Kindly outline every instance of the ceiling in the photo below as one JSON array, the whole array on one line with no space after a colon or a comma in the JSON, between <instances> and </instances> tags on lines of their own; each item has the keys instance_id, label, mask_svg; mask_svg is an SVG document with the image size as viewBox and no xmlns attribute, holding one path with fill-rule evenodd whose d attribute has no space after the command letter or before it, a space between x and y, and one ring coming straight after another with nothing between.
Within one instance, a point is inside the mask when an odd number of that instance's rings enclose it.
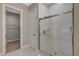
<instances>
[{"instance_id":1,"label":"ceiling","mask_svg":"<svg viewBox=\"0 0 79 59\"><path fill-rule=\"evenodd\" d=\"M56 3L43 3L47 6L50 6ZM31 3L21 3L23 4L27 6L29 6L33 4Z\"/></svg>"},{"instance_id":2,"label":"ceiling","mask_svg":"<svg viewBox=\"0 0 79 59\"><path fill-rule=\"evenodd\" d=\"M54 3L43 3L47 6L50 6L56 4Z\"/></svg>"},{"instance_id":3,"label":"ceiling","mask_svg":"<svg viewBox=\"0 0 79 59\"><path fill-rule=\"evenodd\" d=\"M27 6L33 5L32 4L32 3L22 3Z\"/></svg>"}]
</instances>

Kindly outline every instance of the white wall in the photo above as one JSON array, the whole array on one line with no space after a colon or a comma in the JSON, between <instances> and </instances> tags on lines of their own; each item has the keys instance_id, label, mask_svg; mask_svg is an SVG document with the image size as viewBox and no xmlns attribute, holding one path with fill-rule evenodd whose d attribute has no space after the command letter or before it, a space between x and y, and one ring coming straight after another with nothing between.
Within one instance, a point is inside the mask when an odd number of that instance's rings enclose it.
<instances>
[{"instance_id":1,"label":"white wall","mask_svg":"<svg viewBox=\"0 0 79 59\"><path fill-rule=\"evenodd\" d=\"M72 4L66 3L58 3L51 5L49 9L49 15L53 15L60 14L64 12L66 12L70 10L72 10Z\"/></svg>"},{"instance_id":2,"label":"white wall","mask_svg":"<svg viewBox=\"0 0 79 59\"><path fill-rule=\"evenodd\" d=\"M38 10L39 8L38 12L39 16L37 17L42 18L43 18L49 15L48 12L48 8L46 7L47 6L42 3L39 3Z\"/></svg>"},{"instance_id":3,"label":"white wall","mask_svg":"<svg viewBox=\"0 0 79 59\"><path fill-rule=\"evenodd\" d=\"M39 3L39 18L43 18L47 16L53 15L60 14L69 10L71 10L72 6L72 4L66 3L52 3L50 4L52 5L48 6L44 3Z\"/></svg>"}]
</instances>

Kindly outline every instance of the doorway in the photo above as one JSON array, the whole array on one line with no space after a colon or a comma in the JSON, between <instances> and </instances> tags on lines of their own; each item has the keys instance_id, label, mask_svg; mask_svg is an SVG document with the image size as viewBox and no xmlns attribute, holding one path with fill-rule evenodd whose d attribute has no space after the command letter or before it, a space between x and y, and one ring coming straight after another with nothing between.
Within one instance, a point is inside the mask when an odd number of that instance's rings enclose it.
<instances>
[{"instance_id":1,"label":"doorway","mask_svg":"<svg viewBox=\"0 0 79 59\"><path fill-rule=\"evenodd\" d=\"M22 15L22 10L12 6L3 4L3 54L16 50L21 48L22 46L22 39L21 41L22 36L21 33L22 35L21 31L22 31L21 27L22 21L21 23Z\"/></svg>"},{"instance_id":2,"label":"doorway","mask_svg":"<svg viewBox=\"0 0 79 59\"><path fill-rule=\"evenodd\" d=\"M15 50L20 48L20 14L14 13L7 11L6 12L6 52L14 51Z\"/></svg>"}]
</instances>

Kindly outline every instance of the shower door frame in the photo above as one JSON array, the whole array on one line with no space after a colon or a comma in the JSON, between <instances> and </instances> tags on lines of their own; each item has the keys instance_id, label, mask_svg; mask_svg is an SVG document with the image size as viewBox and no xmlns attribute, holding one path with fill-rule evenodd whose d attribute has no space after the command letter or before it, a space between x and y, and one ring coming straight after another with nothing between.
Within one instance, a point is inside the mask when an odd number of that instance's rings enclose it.
<instances>
[{"instance_id":1,"label":"shower door frame","mask_svg":"<svg viewBox=\"0 0 79 59\"><path fill-rule=\"evenodd\" d=\"M6 9L7 7L12 9L15 10L19 11L20 13L20 50L22 47L22 11L23 13L22 9L20 9L11 5L7 5L3 3L2 6L2 30L3 28L2 33L2 37L3 43L2 41L3 45L2 49L3 47L2 52L4 55L6 52L6 12L7 10Z\"/></svg>"}]
</instances>

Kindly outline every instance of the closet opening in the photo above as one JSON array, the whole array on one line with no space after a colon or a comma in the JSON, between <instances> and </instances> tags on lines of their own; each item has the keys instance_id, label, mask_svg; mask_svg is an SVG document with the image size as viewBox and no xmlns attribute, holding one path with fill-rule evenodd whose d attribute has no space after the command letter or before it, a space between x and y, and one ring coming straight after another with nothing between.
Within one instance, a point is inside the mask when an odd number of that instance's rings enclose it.
<instances>
[{"instance_id":1,"label":"closet opening","mask_svg":"<svg viewBox=\"0 0 79 59\"><path fill-rule=\"evenodd\" d=\"M14 13L7 11L6 12L6 52L9 52L20 48L20 14Z\"/></svg>"},{"instance_id":2,"label":"closet opening","mask_svg":"<svg viewBox=\"0 0 79 59\"><path fill-rule=\"evenodd\" d=\"M8 5L3 5L3 52L4 54L10 52L14 51L18 49L22 48L22 30L21 26L22 22L21 24L22 16L22 10L19 9Z\"/></svg>"}]
</instances>

